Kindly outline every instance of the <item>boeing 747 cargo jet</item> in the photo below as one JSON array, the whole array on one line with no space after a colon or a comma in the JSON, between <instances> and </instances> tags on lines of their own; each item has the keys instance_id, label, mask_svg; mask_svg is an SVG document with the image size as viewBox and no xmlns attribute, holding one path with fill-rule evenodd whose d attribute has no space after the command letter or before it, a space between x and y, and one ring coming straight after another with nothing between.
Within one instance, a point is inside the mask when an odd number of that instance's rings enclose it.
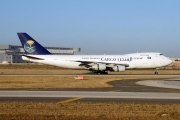
<instances>
[{"instance_id":1,"label":"boeing 747 cargo jet","mask_svg":"<svg viewBox=\"0 0 180 120\"><path fill-rule=\"evenodd\" d=\"M132 69L153 68L159 68L165 66L166 66L172 63L172 60L160 53L151 52L137 53L128 54L120 55L54 55L52 54L26 33L17 33L24 49L25 53L22 57L23 60L51 65L57 66L65 68L78 69L86 69L93 72L95 74L107 74L109 70L110 71L114 71L119 72L124 71L127 69ZM157 69L154 74L158 74Z\"/></svg>"}]
</instances>

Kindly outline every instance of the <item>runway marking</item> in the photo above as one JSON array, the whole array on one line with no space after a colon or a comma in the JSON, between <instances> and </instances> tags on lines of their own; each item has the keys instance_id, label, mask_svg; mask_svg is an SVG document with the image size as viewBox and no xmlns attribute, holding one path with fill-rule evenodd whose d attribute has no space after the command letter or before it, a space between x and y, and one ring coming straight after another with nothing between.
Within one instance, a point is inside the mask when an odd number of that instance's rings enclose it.
<instances>
[{"instance_id":1,"label":"runway marking","mask_svg":"<svg viewBox=\"0 0 180 120\"><path fill-rule=\"evenodd\" d=\"M78 98L74 98L68 99L57 103L61 103L62 104L71 102L82 99L84 97L76 97Z\"/></svg>"}]
</instances>

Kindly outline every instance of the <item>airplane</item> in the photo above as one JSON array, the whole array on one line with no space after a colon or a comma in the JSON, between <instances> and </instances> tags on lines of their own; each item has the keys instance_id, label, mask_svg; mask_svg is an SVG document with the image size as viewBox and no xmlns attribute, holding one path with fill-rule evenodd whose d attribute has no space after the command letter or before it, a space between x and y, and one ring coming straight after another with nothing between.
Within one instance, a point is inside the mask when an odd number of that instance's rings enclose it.
<instances>
[{"instance_id":1,"label":"airplane","mask_svg":"<svg viewBox=\"0 0 180 120\"><path fill-rule=\"evenodd\" d=\"M55 55L51 53L47 50L35 40L26 33L17 33L20 40L25 51L25 54L22 55L22 59L27 61L52 65L65 68L76 69L85 69L91 71L95 74L108 74L108 71L122 72L128 69L142 69L155 68L155 73L153 74L158 74L158 73L157 69L161 67L166 66L172 63L172 60L160 53L156 52L150 52L136 53L120 55Z\"/></svg>"}]
</instances>

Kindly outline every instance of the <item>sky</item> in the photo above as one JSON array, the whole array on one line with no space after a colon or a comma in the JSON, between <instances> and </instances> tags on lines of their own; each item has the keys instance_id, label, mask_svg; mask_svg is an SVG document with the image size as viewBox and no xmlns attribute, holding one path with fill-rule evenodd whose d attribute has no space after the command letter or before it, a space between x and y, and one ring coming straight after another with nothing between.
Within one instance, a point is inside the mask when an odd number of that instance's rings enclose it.
<instances>
[{"instance_id":1,"label":"sky","mask_svg":"<svg viewBox=\"0 0 180 120\"><path fill-rule=\"evenodd\" d=\"M179 47L180 41L180 0L0 0L0 44L3 45L9 44L14 45L21 45L16 32L26 32L37 41L44 46L63 47L81 48L81 52L77 54L123 54L141 52L159 52L169 57L180 57L180 51Z\"/></svg>"}]
</instances>

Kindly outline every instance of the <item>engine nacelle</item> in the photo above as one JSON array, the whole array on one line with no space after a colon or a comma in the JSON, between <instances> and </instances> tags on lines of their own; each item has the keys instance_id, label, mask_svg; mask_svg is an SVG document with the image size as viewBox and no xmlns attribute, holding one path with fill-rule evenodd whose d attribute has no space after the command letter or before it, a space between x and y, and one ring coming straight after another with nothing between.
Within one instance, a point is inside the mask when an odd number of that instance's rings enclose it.
<instances>
[{"instance_id":1,"label":"engine nacelle","mask_svg":"<svg viewBox=\"0 0 180 120\"><path fill-rule=\"evenodd\" d=\"M113 69L112 67L113 71L119 72L120 71L125 71L125 66L119 65L114 66Z\"/></svg>"},{"instance_id":2,"label":"engine nacelle","mask_svg":"<svg viewBox=\"0 0 180 120\"><path fill-rule=\"evenodd\" d=\"M93 65L92 68L94 70L106 70L106 64L96 63L98 64Z\"/></svg>"}]
</instances>

